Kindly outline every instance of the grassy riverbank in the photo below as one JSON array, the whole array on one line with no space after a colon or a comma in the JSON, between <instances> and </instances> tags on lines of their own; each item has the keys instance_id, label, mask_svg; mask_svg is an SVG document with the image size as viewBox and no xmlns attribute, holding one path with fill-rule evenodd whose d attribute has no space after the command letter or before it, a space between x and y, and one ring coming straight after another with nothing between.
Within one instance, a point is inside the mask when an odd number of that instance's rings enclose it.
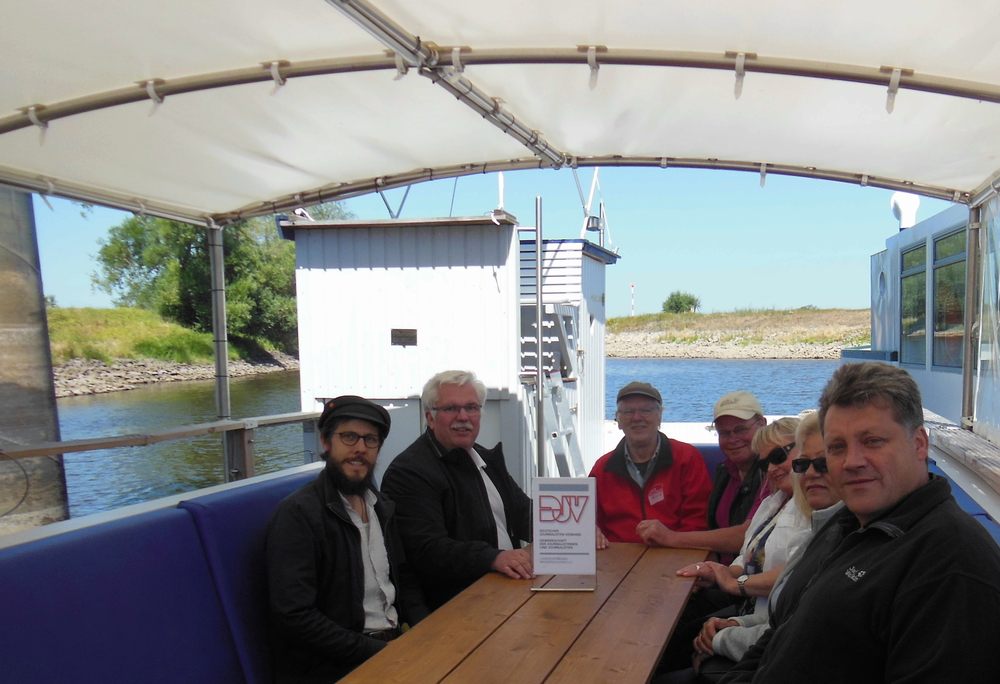
<instances>
[{"instance_id":1,"label":"grassy riverbank","mask_svg":"<svg viewBox=\"0 0 1000 684\"><path fill-rule=\"evenodd\" d=\"M151 311L126 308L103 309L54 307L47 311L53 360L57 365L74 358L96 360L111 363L113 359L155 359L185 363L211 363L213 359L212 334L195 332L168 321ZM230 359L240 358L239 350L230 345Z\"/></svg>"},{"instance_id":2,"label":"grassy riverbank","mask_svg":"<svg viewBox=\"0 0 1000 684\"><path fill-rule=\"evenodd\" d=\"M841 348L870 344L870 311L866 309L857 310L804 308L794 310L746 309L722 313L701 314L695 313L675 314L663 313L610 319L607 324L607 356L616 357L758 358L837 358Z\"/></svg>"}]
</instances>

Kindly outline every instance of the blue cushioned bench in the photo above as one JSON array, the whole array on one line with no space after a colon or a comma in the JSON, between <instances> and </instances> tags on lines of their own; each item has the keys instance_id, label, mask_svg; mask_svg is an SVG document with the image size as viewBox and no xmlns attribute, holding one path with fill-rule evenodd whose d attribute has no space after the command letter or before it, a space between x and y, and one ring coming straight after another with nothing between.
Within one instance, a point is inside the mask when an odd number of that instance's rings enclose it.
<instances>
[{"instance_id":1,"label":"blue cushioned bench","mask_svg":"<svg viewBox=\"0 0 1000 684\"><path fill-rule=\"evenodd\" d=\"M185 511L176 508L159 510L0 550L0 667L4 681L31 684L133 682L137 683L242 684L244 680L237 653L192 517Z\"/></svg>"},{"instance_id":2,"label":"blue cushioned bench","mask_svg":"<svg viewBox=\"0 0 1000 684\"><path fill-rule=\"evenodd\" d=\"M960 507L971 515L978 521L983 524L997 543L1000 544L1000 526L969 494L953 483L952 484L952 493ZM932 461L929 464L929 471L946 478L948 477L940 468L937 464Z\"/></svg>"},{"instance_id":3,"label":"blue cushioned bench","mask_svg":"<svg viewBox=\"0 0 1000 684\"><path fill-rule=\"evenodd\" d=\"M91 683L96 684L267 684L272 681L265 630L266 610L264 535L269 514L280 500L316 476L320 463L286 475L270 476L216 488L213 493L185 500L183 495L139 506L154 509L95 524L84 518L30 531L22 544L15 534L0 541L0 672L4 681L25 684Z\"/></svg>"},{"instance_id":4,"label":"blue cushioned bench","mask_svg":"<svg viewBox=\"0 0 1000 684\"><path fill-rule=\"evenodd\" d=\"M247 684L268 684L272 681L269 647L266 634L267 594L264 551L266 526L271 513L280 501L316 476L315 470L261 483L253 487L224 491L181 502L179 506L190 513L197 527L222 605L235 641L236 648Z\"/></svg>"},{"instance_id":5,"label":"blue cushioned bench","mask_svg":"<svg viewBox=\"0 0 1000 684\"><path fill-rule=\"evenodd\" d=\"M715 472L717 467L725 458L720 448L717 443L709 444L694 444L704 458L708 470L709 476L714 481Z\"/></svg>"}]
</instances>

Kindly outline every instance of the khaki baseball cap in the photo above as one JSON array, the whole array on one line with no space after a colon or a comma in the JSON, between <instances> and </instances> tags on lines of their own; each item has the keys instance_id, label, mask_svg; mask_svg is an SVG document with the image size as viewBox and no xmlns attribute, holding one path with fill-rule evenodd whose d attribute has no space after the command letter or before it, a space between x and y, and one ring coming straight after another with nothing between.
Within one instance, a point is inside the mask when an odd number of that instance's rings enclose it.
<instances>
[{"instance_id":1,"label":"khaki baseball cap","mask_svg":"<svg viewBox=\"0 0 1000 684\"><path fill-rule=\"evenodd\" d=\"M751 393L744 391L736 391L726 394L717 401L714 407L714 417L712 422L722 416L731 415L747 421L757 415L763 415L763 410L759 401Z\"/></svg>"}]
</instances>

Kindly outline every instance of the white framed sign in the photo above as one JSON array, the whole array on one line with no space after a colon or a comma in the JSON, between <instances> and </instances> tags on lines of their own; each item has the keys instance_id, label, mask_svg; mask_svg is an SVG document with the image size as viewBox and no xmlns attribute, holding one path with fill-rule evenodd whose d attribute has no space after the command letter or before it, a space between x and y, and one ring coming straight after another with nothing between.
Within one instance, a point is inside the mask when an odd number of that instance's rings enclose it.
<instances>
[{"instance_id":1,"label":"white framed sign","mask_svg":"<svg viewBox=\"0 0 1000 684\"><path fill-rule=\"evenodd\" d=\"M533 485L533 560L534 570L537 575L596 575L596 487L594 478L535 478Z\"/></svg>"}]
</instances>

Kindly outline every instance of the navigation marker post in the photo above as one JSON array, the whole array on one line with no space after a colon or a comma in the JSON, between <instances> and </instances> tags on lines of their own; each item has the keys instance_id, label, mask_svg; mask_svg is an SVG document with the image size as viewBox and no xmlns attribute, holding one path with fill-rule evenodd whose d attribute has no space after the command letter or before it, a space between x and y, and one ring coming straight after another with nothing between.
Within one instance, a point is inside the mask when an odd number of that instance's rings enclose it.
<instances>
[{"instance_id":1,"label":"navigation marker post","mask_svg":"<svg viewBox=\"0 0 1000 684\"><path fill-rule=\"evenodd\" d=\"M532 586L532 591L592 591L596 589L596 486L594 478L535 478L533 485L533 567L537 577Z\"/></svg>"}]
</instances>

